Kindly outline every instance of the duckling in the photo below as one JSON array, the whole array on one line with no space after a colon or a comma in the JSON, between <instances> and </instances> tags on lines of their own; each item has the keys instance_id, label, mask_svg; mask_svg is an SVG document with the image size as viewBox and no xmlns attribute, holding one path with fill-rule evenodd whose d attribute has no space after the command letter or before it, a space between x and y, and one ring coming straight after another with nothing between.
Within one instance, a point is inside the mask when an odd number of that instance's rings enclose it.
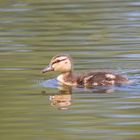
<instances>
[{"instance_id":1,"label":"duckling","mask_svg":"<svg viewBox=\"0 0 140 140\"><path fill-rule=\"evenodd\" d=\"M42 72L44 73L52 71L60 72L61 73L57 78L57 79L61 85L76 86L90 87L103 86L110 86L115 85L128 84L129 82L128 78L123 76L119 74L108 71L98 71L86 73L79 75L77 75L73 74L73 69L72 58L68 55L67 55L63 54L65 55L60 55L54 56L50 62L49 66L43 69Z\"/></svg>"}]
</instances>

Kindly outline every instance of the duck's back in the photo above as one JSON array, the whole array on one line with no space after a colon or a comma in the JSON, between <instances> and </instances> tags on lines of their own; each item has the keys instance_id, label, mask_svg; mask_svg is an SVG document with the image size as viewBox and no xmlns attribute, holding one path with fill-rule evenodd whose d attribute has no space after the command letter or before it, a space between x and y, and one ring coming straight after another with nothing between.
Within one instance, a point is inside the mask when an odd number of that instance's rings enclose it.
<instances>
[{"instance_id":1,"label":"duck's back","mask_svg":"<svg viewBox=\"0 0 140 140\"><path fill-rule=\"evenodd\" d=\"M128 83L128 79L125 77L119 74L116 74L112 72L89 72L91 73L84 74L80 76L77 78L77 82L79 85L90 86L107 86L119 84L124 84Z\"/></svg>"}]
</instances>

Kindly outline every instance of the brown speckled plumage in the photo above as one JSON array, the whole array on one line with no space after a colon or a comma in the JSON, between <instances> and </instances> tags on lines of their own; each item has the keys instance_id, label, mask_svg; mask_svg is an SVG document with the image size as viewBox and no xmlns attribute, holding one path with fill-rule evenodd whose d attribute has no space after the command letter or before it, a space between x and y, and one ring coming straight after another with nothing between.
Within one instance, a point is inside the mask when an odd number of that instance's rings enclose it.
<instances>
[{"instance_id":1,"label":"brown speckled plumage","mask_svg":"<svg viewBox=\"0 0 140 140\"><path fill-rule=\"evenodd\" d=\"M88 73L84 75L79 76L77 80L78 83L82 85L91 86L108 86L116 84L121 84L122 82L124 83L128 82L128 79L125 77L118 74L113 73L109 72L91 72L89 73ZM110 77L108 76L106 75L110 75Z\"/></svg>"}]
</instances>

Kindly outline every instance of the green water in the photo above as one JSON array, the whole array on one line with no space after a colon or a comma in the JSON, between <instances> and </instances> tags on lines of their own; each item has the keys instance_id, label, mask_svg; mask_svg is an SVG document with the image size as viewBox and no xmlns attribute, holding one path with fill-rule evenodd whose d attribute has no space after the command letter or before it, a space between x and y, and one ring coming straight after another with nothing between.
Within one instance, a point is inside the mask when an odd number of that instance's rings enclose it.
<instances>
[{"instance_id":1,"label":"green water","mask_svg":"<svg viewBox=\"0 0 140 140\"><path fill-rule=\"evenodd\" d=\"M114 1L108 0L70 0L72 1L64 0L19 0L7 1L0 0L0 11L0 90L0 139L3 140L75 140L140 140L140 62L140 2L137 0ZM51 73L44 75L40 72L49 62L52 57L59 53L63 53L70 54L74 60L74 67L76 72L81 72L93 69L111 69L116 70L128 76L134 83L130 85L115 88L108 91L96 91L85 89L75 89L61 90L57 88L55 81L47 82L48 80L56 77L57 73Z\"/></svg>"}]
</instances>

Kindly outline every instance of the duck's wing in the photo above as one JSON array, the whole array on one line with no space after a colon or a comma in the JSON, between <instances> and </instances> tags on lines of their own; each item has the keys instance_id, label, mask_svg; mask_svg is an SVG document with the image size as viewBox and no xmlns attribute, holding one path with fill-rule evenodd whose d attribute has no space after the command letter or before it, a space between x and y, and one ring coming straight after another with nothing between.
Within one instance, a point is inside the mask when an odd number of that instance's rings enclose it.
<instances>
[{"instance_id":1,"label":"duck's wing","mask_svg":"<svg viewBox=\"0 0 140 140\"><path fill-rule=\"evenodd\" d=\"M104 85L110 85L114 84L115 75L111 74L113 73L101 72L93 72L88 74L86 74L88 75L84 77L84 85L86 85L99 86Z\"/></svg>"},{"instance_id":2,"label":"duck's wing","mask_svg":"<svg viewBox=\"0 0 140 140\"><path fill-rule=\"evenodd\" d=\"M128 79L125 77L121 75L109 72L92 72L90 73L89 73L83 77L83 83L84 85L95 86L108 86L118 84L128 83Z\"/></svg>"}]
</instances>

